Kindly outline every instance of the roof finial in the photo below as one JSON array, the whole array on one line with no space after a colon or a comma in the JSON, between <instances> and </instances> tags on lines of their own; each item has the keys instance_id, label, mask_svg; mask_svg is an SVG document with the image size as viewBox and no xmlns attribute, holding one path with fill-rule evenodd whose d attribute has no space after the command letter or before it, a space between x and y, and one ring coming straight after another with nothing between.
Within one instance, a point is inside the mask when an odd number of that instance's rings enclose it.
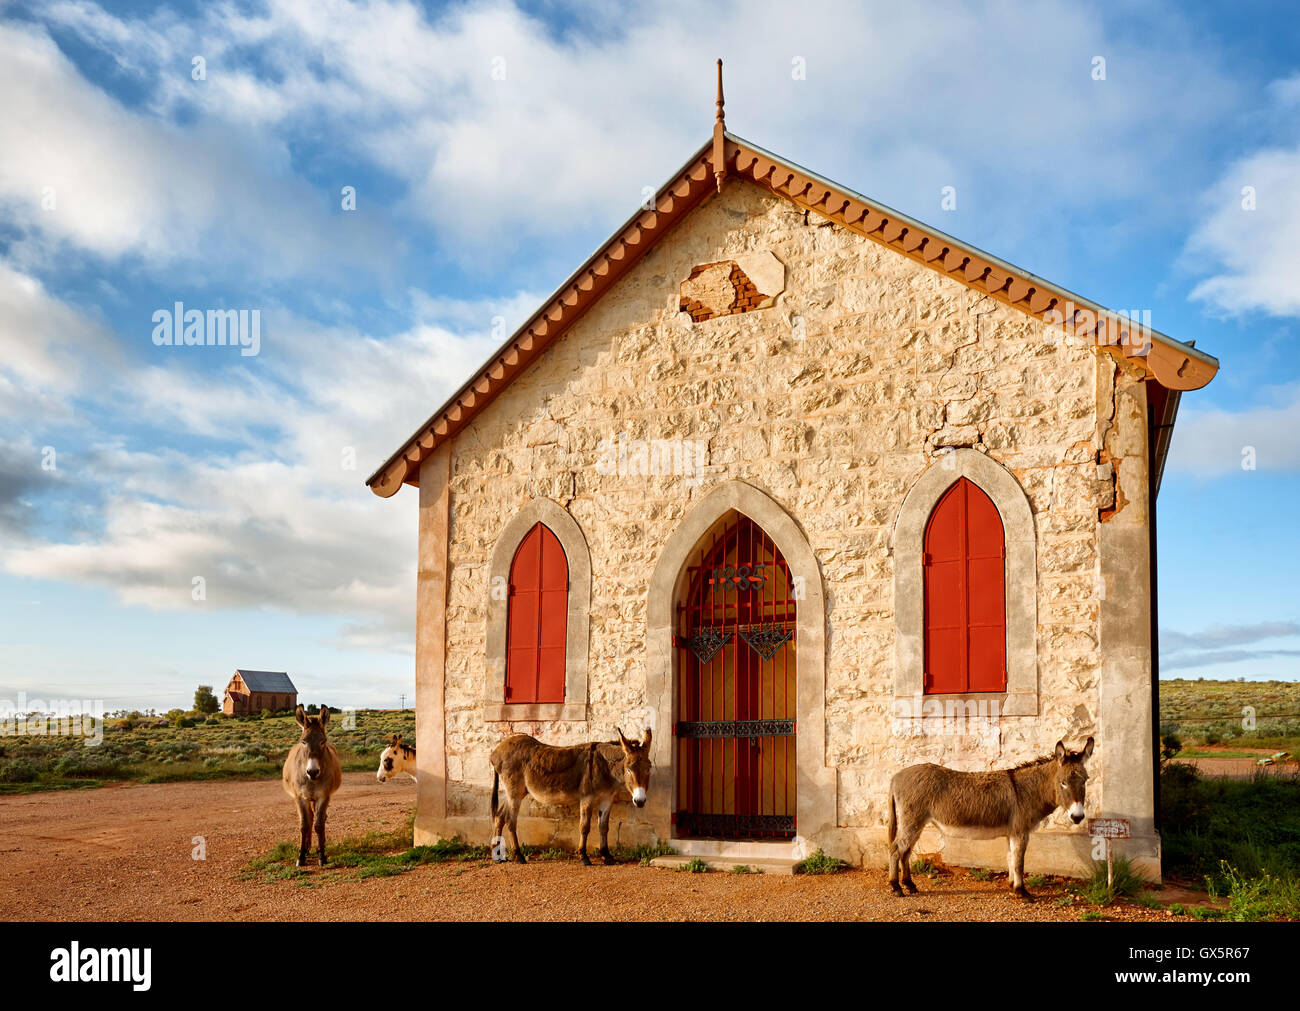
<instances>
[{"instance_id":1,"label":"roof finial","mask_svg":"<svg viewBox=\"0 0 1300 1011\"><path fill-rule=\"evenodd\" d=\"M725 128L724 103L722 70L723 62L720 57L717 61L717 74L716 121Z\"/></svg>"},{"instance_id":2,"label":"roof finial","mask_svg":"<svg viewBox=\"0 0 1300 1011\"><path fill-rule=\"evenodd\" d=\"M717 61L717 89L713 152L712 157L717 190L721 193L722 183L726 173L725 144L725 131L724 100L722 78L722 61L720 57Z\"/></svg>"}]
</instances>

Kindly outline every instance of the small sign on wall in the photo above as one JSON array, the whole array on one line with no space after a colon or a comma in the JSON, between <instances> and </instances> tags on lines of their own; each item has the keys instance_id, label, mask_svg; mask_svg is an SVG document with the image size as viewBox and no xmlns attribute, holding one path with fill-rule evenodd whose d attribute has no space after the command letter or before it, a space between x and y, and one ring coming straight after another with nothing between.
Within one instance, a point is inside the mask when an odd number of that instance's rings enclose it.
<instances>
[{"instance_id":1,"label":"small sign on wall","mask_svg":"<svg viewBox=\"0 0 1300 1011\"><path fill-rule=\"evenodd\" d=\"M1126 819L1108 818L1089 819L1088 826L1089 834L1095 838L1116 839L1124 839L1131 838L1130 821Z\"/></svg>"},{"instance_id":2,"label":"small sign on wall","mask_svg":"<svg viewBox=\"0 0 1300 1011\"><path fill-rule=\"evenodd\" d=\"M1089 819L1088 826L1089 832L1094 839L1104 839L1107 868L1107 880L1108 888L1113 887L1114 871L1112 845L1111 840L1131 838L1131 828L1129 819L1107 818Z\"/></svg>"}]
</instances>

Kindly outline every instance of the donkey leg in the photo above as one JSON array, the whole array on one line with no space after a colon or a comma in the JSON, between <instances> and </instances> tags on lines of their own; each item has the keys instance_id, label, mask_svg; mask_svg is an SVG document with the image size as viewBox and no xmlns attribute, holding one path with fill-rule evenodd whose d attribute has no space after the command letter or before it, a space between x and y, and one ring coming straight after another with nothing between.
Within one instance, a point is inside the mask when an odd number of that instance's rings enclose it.
<instances>
[{"instance_id":1,"label":"donkey leg","mask_svg":"<svg viewBox=\"0 0 1300 1011\"><path fill-rule=\"evenodd\" d=\"M924 824L914 825L909 822L904 822L896 842L896 848L902 886L911 894L916 894L918 889L913 880L910 863L911 852L921 834Z\"/></svg>"},{"instance_id":2,"label":"donkey leg","mask_svg":"<svg viewBox=\"0 0 1300 1011\"><path fill-rule=\"evenodd\" d=\"M1033 901L1033 897L1025 887L1023 870L1025 850L1027 846L1028 832L1009 837L1009 869L1011 881L1011 888L1014 894L1029 901Z\"/></svg>"},{"instance_id":3,"label":"donkey leg","mask_svg":"<svg viewBox=\"0 0 1300 1011\"><path fill-rule=\"evenodd\" d=\"M508 803L499 807L492 820L491 858L495 862L505 862L507 858L504 835L506 821L509 807Z\"/></svg>"},{"instance_id":4,"label":"donkey leg","mask_svg":"<svg viewBox=\"0 0 1300 1011\"><path fill-rule=\"evenodd\" d=\"M606 800L599 808L600 849L599 854L607 865L617 862L611 853L608 846L608 833L612 800Z\"/></svg>"},{"instance_id":5,"label":"donkey leg","mask_svg":"<svg viewBox=\"0 0 1300 1011\"><path fill-rule=\"evenodd\" d=\"M326 797L317 803L315 814L315 828L318 846L319 866L324 867L327 862L326 854L325 835L326 813L330 798Z\"/></svg>"},{"instance_id":6,"label":"donkey leg","mask_svg":"<svg viewBox=\"0 0 1300 1011\"><path fill-rule=\"evenodd\" d=\"M510 805L507 822L514 850L514 860L519 863L527 863L517 832L517 823L523 800L523 793L517 795L511 790Z\"/></svg>"},{"instance_id":7,"label":"donkey leg","mask_svg":"<svg viewBox=\"0 0 1300 1011\"><path fill-rule=\"evenodd\" d=\"M592 818L592 800L584 797L581 802L580 813L580 852L582 863L586 866L592 866L587 851L587 844Z\"/></svg>"},{"instance_id":8,"label":"donkey leg","mask_svg":"<svg viewBox=\"0 0 1300 1011\"><path fill-rule=\"evenodd\" d=\"M501 816L505 828L509 829L514 851L514 861L521 863L527 863L517 832L517 823L524 800L528 795L525 777L521 772L508 777L503 776L506 794ZM500 835L505 833L499 829Z\"/></svg>"},{"instance_id":9,"label":"donkey leg","mask_svg":"<svg viewBox=\"0 0 1300 1011\"><path fill-rule=\"evenodd\" d=\"M298 806L300 829L300 848L296 866L301 867L305 866L306 858L310 848L312 819L310 804L301 798L297 802Z\"/></svg>"}]
</instances>

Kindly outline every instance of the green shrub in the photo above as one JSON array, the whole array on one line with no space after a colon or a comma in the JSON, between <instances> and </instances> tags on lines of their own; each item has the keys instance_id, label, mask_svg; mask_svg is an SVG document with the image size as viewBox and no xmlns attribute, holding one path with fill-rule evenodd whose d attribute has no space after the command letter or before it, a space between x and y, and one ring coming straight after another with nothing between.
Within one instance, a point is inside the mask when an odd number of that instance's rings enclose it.
<instances>
[{"instance_id":1,"label":"green shrub","mask_svg":"<svg viewBox=\"0 0 1300 1011\"><path fill-rule=\"evenodd\" d=\"M24 759L14 759L0 766L0 782L11 783L26 783L34 781L38 776L38 770L31 762Z\"/></svg>"},{"instance_id":2,"label":"green shrub","mask_svg":"<svg viewBox=\"0 0 1300 1011\"><path fill-rule=\"evenodd\" d=\"M637 862L643 866L649 866L652 860L660 856L672 855L677 852L672 846L662 841L634 846L619 845L612 848L616 860Z\"/></svg>"},{"instance_id":3,"label":"green shrub","mask_svg":"<svg viewBox=\"0 0 1300 1011\"><path fill-rule=\"evenodd\" d=\"M1161 828L1164 871L1169 876L1198 880L1212 875L1225 893L1231 884L1221 876L1223 861L1251 879L1266 873L1278 878L1300 877L1300 778L1263 774L1248 780L1202 778L1192 767L1182 763L1170 763L1161 772Z\"/></svg>"},{"instance_id":4,"label":"green shrub","mask_svg":"<svg viewBox=\"0 0 1300 1011\"><path fill-rule=\"evenodd\" d=\"M1221 864L1219 880L1207 879L1210 895L1217 900L1222 892L1228 901L1227 908L1222 913L1222 918L1236 922L1248 922L1284 919L1300 919L1300 879L1293 876L1277 877L1265 873L1257 877L1249 877L1240 873L1225 860Z\"/></svg>"},{"instance_id":5,"label":"green shrub","mask_svg":"<svg viewBox=\"0 0 1300 1011\"><path fill-rule=\"evenodd\" d=\"M794 868L794 874L834 874L847 869L848 865L845 861L828 856L822 849L818 849L806 859L796 864Z\"/></svg>"},{"instance_id":6,"label":"green shrub","mask_svg":"<svg viewBox=\"0 0 1300 1011\"><path fill-rule=\"evenodd\" d=\"M1102 906L1110 904L1115 898L1135 896L1145 887L1145 880L1134 870L1129 860L1123 856L1116 856L1113 860L1113 881L1108 884L1108 869L1105 861L1094 861L1092 874L1079 888L1080 893L1089 903Z\"/></svg>"},{"instance_id":7,"label":"green shrub","mask_svg":"<svg viewBox=\"0 0 1300 1011\"><path fill-rule=\"evenodd\" d=\"M79 754L75 753L67 755L55 762L52 771L60 776L75 778L115 778L125 774L124 763L119 759L107 754L99 754L94 751L89 751Z\"/></svg>"}]
</instances>

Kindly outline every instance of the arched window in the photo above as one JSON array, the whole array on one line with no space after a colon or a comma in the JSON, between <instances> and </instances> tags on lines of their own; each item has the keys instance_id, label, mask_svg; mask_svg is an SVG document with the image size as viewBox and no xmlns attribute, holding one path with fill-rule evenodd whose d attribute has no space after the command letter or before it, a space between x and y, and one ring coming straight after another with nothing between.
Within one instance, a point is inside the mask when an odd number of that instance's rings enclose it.
<instances>
[{"instance_id":1,"label":"arched window","mask_svg":"<svg viewBox=\"0 0 1300 1011\"><path fill-rule=\"evenodd\" d=\"M925 662L924 693L1003 692L1007 687L1006 654L1005 550L1003 523L996 507L986 493L964 476L949 486L932 511L924 534L924 637Z\"/></svg>"},{"instance_id":2,"label":"arched window","mask_svg":"<svg viewBox=\"0 0 1300 1011\"><path fill-rule=\"evenodd\" d=\"M509 703L555 703L564 701L565 696L569 569L565 553L558 538L545 524L537 522L519 544L510 567L505 700Z\"/></svg>"}]
</instances>

